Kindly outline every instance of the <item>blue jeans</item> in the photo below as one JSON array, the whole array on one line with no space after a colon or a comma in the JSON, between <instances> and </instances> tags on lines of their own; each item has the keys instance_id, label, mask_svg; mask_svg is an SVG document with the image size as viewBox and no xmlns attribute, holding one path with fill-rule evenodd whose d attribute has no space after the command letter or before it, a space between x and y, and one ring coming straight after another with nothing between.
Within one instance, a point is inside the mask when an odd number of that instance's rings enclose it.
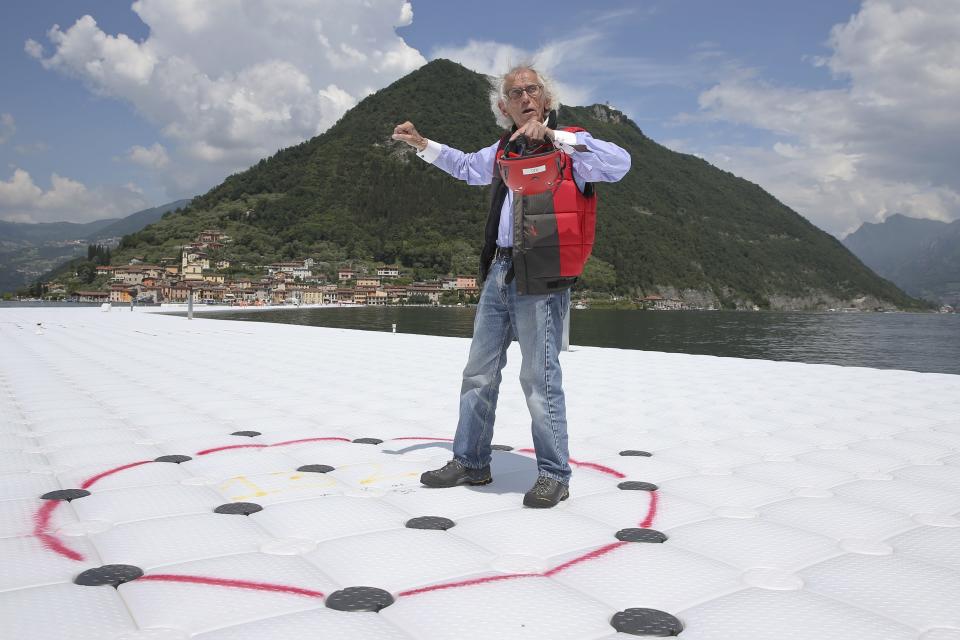
<instances>
[{"instance_id":1,"label":"blue jeans","mask_svg":"<svg viewBox=\"0 0 960 640\"><path fill-rule=\"evenodd\" d=\"M473 338L461 388L459 420L453 446L454 458L468 468L481 468L490 463L493 431L497 401L508 349L515 334L518 340L522 357L520 380L532 421L532 434L539 474L569 484L570 475L566 413L561 370L558 357L561 349L564 319L569 307L569 290L541 295L517 295L515 280L506 285L505 277L511 266L510 259L494 260L484 285L475 318Z\"/></svg>"}]
</instances>

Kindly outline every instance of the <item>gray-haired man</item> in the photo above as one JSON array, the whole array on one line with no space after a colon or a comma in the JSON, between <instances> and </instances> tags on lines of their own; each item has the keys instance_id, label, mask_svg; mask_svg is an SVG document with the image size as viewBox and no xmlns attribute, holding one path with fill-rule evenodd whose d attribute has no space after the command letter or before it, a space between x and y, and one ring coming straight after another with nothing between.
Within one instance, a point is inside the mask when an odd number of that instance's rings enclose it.
<instances>
[{"instance_id":1,"label":"gray-haired man","mask_svg":"<svg viewBox=\"0 0 960 640\"><path fill-rule=\"evenodd\" d=\"M630 168L630 155L617 145L597 140L583 130L550 127L556 103L550 82L528 64L513 68L496 82L492 102L499 121L511 130L488 148L468 154L422 137L410 121L397 126L392 137L416 148L419 156L455 177L474 185L494 185L481 260L482 292L475 319L474 333L461 387L459 420L453 444L454 459L442 468L422 474L421 482L431 488L492 483L490 470L491 446L498 394L508 348L516 335L522 355L520 379L532 420L532 432L539 477L522 502L529 507L552 507L569 496L570 470L565 403L559 359L564 317L569 308L569 288L576 280L592 246L596 199L592 182L617 182ZM552 192L530 196L512 192L496 169L497 158L522 135L533 145L548 142L564 152L562 160L572 162L567 183ZM560 246L561 229L569 235L576 224L590 232L588 242L579 237L581 249ZM558 267L542 255L557 256L567 263ZM552 209L558 202L563 213ZM577 257L569 260L571 250Z\"/></svg>"}]
</instances>

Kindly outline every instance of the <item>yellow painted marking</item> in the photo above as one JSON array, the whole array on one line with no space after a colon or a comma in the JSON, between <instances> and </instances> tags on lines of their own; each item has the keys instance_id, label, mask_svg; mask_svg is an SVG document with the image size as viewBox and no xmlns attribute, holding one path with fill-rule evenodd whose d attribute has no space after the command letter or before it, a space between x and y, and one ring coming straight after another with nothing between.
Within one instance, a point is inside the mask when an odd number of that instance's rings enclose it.
<instances>
[{"instance_id":1,"label":"yellow painted marking","mask_svg":"<svg viewBox=\"0 0 960 640\"><path fill-rule=\"evenodd\" d=\"M245 476L235 476L218 486L224 493L235 485L239 485L238 489L242 490L242 495L233 495L230 499L234 501L241 501L257 497L262 497L274 494L282 494L292 490L300 491L311 488L325 488L334 486L336 482L332 477L318 477L315 481L306 483L297 483L292 487L283 481L303 480L304 476L300 474L287 475L290 472L275 472L267 475L274 476L284 476L276 480L271 479L271 483L276 482L279 486L272 489L263 488Z\"/></svg>"}]
</instances>

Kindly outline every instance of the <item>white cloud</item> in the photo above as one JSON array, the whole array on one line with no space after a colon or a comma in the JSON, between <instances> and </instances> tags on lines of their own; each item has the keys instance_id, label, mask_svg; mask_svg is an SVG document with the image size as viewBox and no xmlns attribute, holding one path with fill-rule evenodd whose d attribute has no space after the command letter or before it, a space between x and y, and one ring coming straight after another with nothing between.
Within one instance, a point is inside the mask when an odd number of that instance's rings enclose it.
<instances>
[{"instance_id":1,"label":"white cloud","mask_svg":"<svg viewBox=\"0 0 960 640\"><path fill-rule=\"evenodd\" d=\"M46 56L40 43L28 40L24 49L48 68L79 78L96 94L124 100L161 129L178 161L166 164L171 182L193 190L203 188L265 156L324 131L374 87L382 87L426 62L396 34L395 28L410 23L414 14L409 2L398 0L372 0L362 3L307 0L139 0L131 6L151 31L144 41L136 41L124 34L106 34L88 14L64 30L55 24L47 34L54 51Z\"/></svg>"},{"instance_id":2,"label":"white cloud","mask_svg":"<svg viewBox=\"0 0 960 640\"><path fill-rule=\"evenodd\" d=\"M0 113L0 144L4 144L13 136L16 131L15 122L11 113Z\"/></svg>"},{"instance_id":3,"label":"white cloud","mask_svg":"<svg viewBox=\"0 0 960 640\"><path fill-rule=\"evenodd\" d=\"M92 189L78 181L55 174L51 176L49 189L45 190L35 184L30 173L17 167L8 181L0 180L0 219L11 221L36 223L61 221L86 222L100 219L125 216L148 206L142 191L134 185L128 184L121 187L100 187Z\"/></svg>"},{"instance_id":4,"label":"white cloud","mask_svg":"<svg viewBox=\"0 0 960 640\"><path fill-rule=\"evenodd\" d=\"M25 43L24 48L25 52L32 57L38 59L42 58L44 52L43 47L40 43L32 39L28 39Z\"/></svg>"},{"instance_id":5,"label":"white cloud","mask_svg":"<svg viewBox=\"0 0 960 640\"><path fill-rule=\"evenodd\" d=\"M704 80L709 72L698 56L671 65L636 56L625 56L611 49L607 22L636 12L628 11L599 17L589 24L565 37L550 41L537 49L525 49L501 42L469 40L465 45L436 47L431 53L431 58L447 58L478 72L490 75L499 75L515 64L531 62L554 80L562 104L581 105L606 101L607 96L602 94L611 87L640 89L660 85L688 86Z\"/></svg>"},{"instance_id":6,"label":"white cloud","mask_svg":"<svg viewBox=\"0 0 960 640\"><path fill-rule=\"evenodd\" d=\"M0 181L0 208L4 209L30 206L37 201L43 195L43 191L34 184L28 172L17 168L9 181Z\"/></svg>"},{"instance_id":7,"label":"white cloud","mask_svg":"<svg viewBox=\"0 0 960 640\"><path fill-rule=\"evenodd\" d=\"M808 90L772 85L748 73L735 75L703 92L699 98L702 114L710 119L746 125L771 132L781 138L769 149L741 147L716 148L703 154L723 167L760 184L821 227L840 236L855 229L864 221L878 221L893 213L948 220L960 217L960 173L956 172L960 134L955 114L960 111L960 39L960 16L954 0L865 0L858 13L832 29L828 43L833 53L813 61L848 83L843 89Z\"/></svg>"},{"instance_id":8,"label":"white cloud","mask_svg":"<svg viewBox=\"0 0 960 640\"><path fill-rule=\"evenodd\" d=\"M127 157L131 162L147 167L155 169L161 169L165 167L169 164L169 157L164 146L159 143L156 143L148 148L139 145L135 145L130 148Z\"/></svg>"},{"instance_id":9,"label":"white cloud","mask_svg":"<svg viewBox=\"0 0 960 640\"><path fill-rule=\"evenodd\" d=\"M562 104L583 105L608 101L612 95L638 95L653 87L673 87L689 90L727 74L735 66L726 54L708 49L712 43L702 43L689 56L667 62L658 59L632 54L629 47L624 47L624 33L628 28L633 35L656 26L642 24L657 16L658 7L637 5L606 10L591 8L587 20L561 21L560 36L549 40L536 49L521 48L504 42L471 40L466 43L438 46L431 51L431 58L448 58L480 73L497 76L513 65L522 62L533 62L536 67L548 73L557 85Z\"/></svg>"}]
</instances>

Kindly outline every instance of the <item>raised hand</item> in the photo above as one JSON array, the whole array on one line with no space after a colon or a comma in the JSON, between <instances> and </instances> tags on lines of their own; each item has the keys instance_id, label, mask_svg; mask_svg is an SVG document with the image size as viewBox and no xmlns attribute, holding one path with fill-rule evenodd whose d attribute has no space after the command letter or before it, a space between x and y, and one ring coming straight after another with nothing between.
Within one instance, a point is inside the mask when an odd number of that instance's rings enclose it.
<instances>
[{"instance_id":1,"label":"raised hand","mask_svg":"<svg viewBox=\"0 0 960 640\"><path fill-rule=\"evenodd\" d=\"M396 126L392 135L392 139L402 141L415 148L419 151L423 151L427 146L427 139L420 135L411 121L407 121Z\"/></svg>"}]
</instances>

